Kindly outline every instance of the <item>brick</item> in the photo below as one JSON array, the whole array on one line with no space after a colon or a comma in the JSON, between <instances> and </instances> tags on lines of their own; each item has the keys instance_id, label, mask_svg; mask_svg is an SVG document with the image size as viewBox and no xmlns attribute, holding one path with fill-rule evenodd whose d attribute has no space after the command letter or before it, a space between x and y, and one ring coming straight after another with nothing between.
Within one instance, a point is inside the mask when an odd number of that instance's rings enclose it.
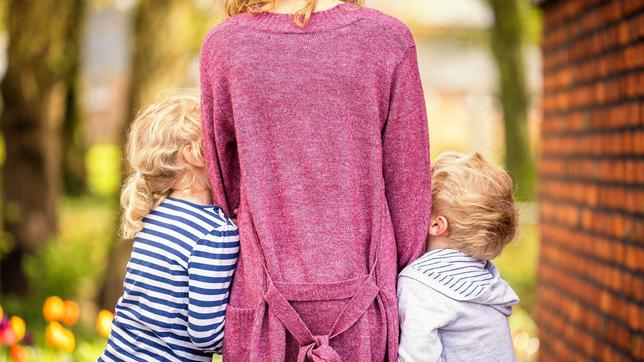
<instances>
[{"instance_id":1,"label":"brick","mask_svg":"<svg viewBox=\"0 0 644 362\"><path fill-rule=\"evenodd\" d=\"M644 360L644 336L641 334L634 336L632 341L631 344L631 354L635 359L636 360Z\"/></svg>"},{"instance_id":2,"label":"brick","mask_svg":"<svg viewBox=\"0 0 644 362\"><path fill-rule=\"evenodd\" d=\"M539 181L541 248L540 255L537 314L541 344L540 358L544 361L603 360L608 361L644 360L644 192L644 106L641 101L644 91L644 0L560 0L546 2L544 6L543 64L544 68L543 119L541 126L540 160L538 164Z\"/></svg>"},{"instance_id":3,"label":"brick","mask_svg":"<svg viewBox=\"0 0 644 362\"><path fill-rule=\"evenodd\" d=\"M644 0L622 0L621 3L625 14L631 14L636 12L644 8Z\"/></svg>"}]
</instances>

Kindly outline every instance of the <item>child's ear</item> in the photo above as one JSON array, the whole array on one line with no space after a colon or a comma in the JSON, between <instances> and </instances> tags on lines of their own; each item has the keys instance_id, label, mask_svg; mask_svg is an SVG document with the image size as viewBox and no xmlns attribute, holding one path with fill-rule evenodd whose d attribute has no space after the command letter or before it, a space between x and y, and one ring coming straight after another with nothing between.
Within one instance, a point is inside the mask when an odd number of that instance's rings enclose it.
<instances>
[{"instance_id":1,"label":"child's ear","mask_svg":"<svg viewBox=\"0 0 644 362\"><path fill-rule=\"evenodd\" d=\"M202 157L200 157L201 154L200 149L195 148L192 144L183 148L182 152L182 156L185 161L189 164L195 167L200 168L204 168L205 164Z\"/></svg>"},{"instance_id":2,"label":"child's ear","mask_svg":"<svg viewBox=\"0 0 644 362\"><path fill-rule=\"evenodd\" d=\"M430 236L436 237L445 236L447 235L449 225L448 220L443 216L437 215L439 216L432 216L431 220L430 229Z\"/></svg>"}]
</instances>

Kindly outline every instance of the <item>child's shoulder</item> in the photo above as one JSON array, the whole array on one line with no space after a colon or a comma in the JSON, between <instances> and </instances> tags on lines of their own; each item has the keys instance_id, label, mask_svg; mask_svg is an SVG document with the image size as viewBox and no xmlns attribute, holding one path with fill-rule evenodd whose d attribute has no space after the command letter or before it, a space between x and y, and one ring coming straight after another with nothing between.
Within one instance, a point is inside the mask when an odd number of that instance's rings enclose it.
<instances>
[{"instance_id":1,"label":"child's shoulder","mask_svg":"<svg viewBox=\"0 0 644 362\"><path fill-rule=\"evenodd\" d=\"M172 197L168 197L147 216L148 222L155 223L161 222L173 227L184 235L194 240L198 240L211 233L221 231L237 230L237 228L230 218L227 217L220 208L215 205L203 205Z\"/></svg>"},{"instance_id":2,"label":"child's shoulder","mask_svg":"<svg viewBox=\"0 0 644 362\"><path fill-rule=\"evenodd\" d=\"M491 287L500 281L500 276L498 271L491 262L478 260L470 257L457 250L449 249L436 249L428 252L410 264L401 272L400 277L412 278L426 286L452 299L459 301L474 301L488 293Z\"/></svg>"}]
</instances>

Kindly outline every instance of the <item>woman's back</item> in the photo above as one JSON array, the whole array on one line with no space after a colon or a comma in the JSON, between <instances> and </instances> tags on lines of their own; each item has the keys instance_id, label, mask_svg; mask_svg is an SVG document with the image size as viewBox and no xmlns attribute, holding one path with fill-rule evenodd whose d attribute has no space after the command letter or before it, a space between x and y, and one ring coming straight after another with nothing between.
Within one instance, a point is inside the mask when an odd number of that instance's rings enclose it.
<instances>
[{"instance_id":1,"label":"woman's back","mask_svg":"<svg viewBox=\"0 0 644 362\"><path fill-rule=\"evenodd\" d=\"M264 315L256 309L265 302L277 309L264 295L273 283L314 335L329 335L340 311L348 304L348 297L335 300L316 299L315 294L324 294L325 285L348 289L347 296L351 296L367 276L373 276L379 289L377 300L365 306L365 316L347 326L353 329L367 328L372 343L381 339L381 344L360 353L344 345L340 336L328 342L315 341L314 346L331 344L343 358L355 357L368 352L374 360L382 359L385 342L396 344L395 280L397 271L424 251L430 207L428 137L423 95L417 68L415 47L408 29L396 20L372 10L346 4L313 15L310 24L302 28L294 25L291 14L237 15L213 30L206 39L202 53L202 81L204 125L207 157L216 200L228 213L239 208L241 256L231 296L231 319L239 318L247 310L254 310L255 332L231 327L226 331L226 341L240 335L250 342L248 358L254 359L253 349L278 349L279 332L269 332L269 337L260 337ZM271 360L302 353L302 338L284 339L284 351L273 354ZM289 325L291 317L275 312L282 324ZM240 348L231 341L227 350ZM303 291L304 284L317 291Z\"/></svg>"}]
</instances>

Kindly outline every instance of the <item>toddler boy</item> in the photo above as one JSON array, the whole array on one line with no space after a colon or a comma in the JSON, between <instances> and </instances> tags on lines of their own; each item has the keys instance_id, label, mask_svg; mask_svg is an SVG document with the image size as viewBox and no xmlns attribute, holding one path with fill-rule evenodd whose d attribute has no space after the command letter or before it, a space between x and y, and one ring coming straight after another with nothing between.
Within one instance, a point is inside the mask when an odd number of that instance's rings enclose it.
<instances>
[{"instance_id":1,"label":"toddler boy","mask_svg":"<svg viewBox=\"0 0 644 362\"><path fill-rule=\"evenodd\" d=\"M515 361L513 346L507 318L512 313L512 306L518 303L518 297L508 284L501 278L492 261L515 236L518 217L512 191L512 180L505 170L486 162L479 154L467 155L450 152L440 155L432 168L432 208L428 252L405 268L400 274L398 284L399 311L402 332L399 350L399 361Z\"/></svg>"}]
</instances>

